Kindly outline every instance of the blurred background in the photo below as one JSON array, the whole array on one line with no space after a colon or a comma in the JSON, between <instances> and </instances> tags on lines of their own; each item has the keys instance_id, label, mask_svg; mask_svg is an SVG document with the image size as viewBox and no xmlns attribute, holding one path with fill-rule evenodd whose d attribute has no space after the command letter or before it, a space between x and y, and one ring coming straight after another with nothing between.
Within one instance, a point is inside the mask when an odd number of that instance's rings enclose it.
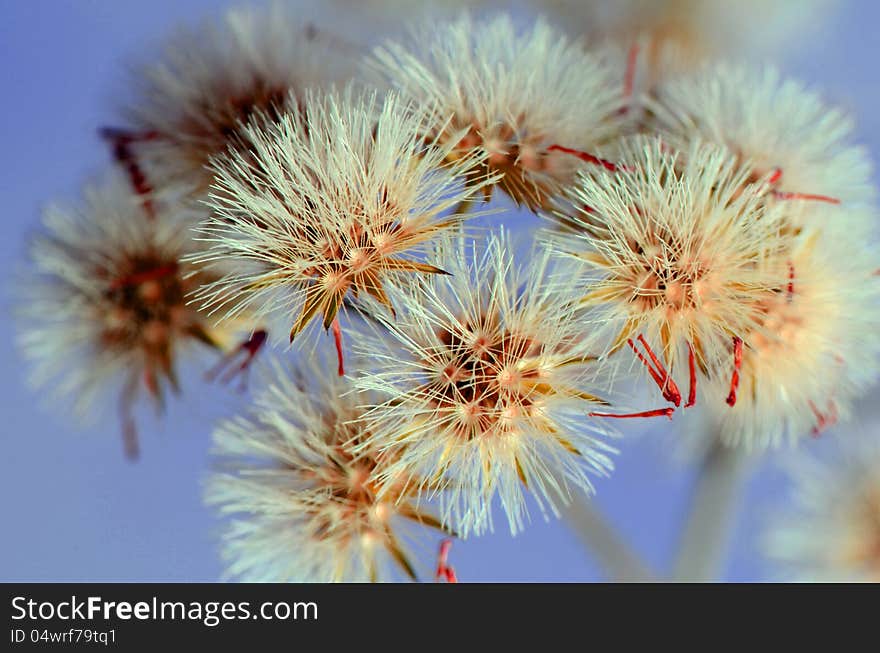
<instances>
[{"instance_id":1,"label":"blurred background","mask_svg":"<svg viewBox=\"0 0 880 653\"><path fill-rule=\"evenodd\" d=\"M6 236L0 240L0 425L3 440L0 455L0 581L216 581L222 575L217 543L218 523L201 502L213 421L240 408L246 399L229 390L205 385L197 368L184 374L184 399L170 403L166 416L158 420L147 410L141 412L142 456L135 464L124 460L113 407L103 424L80 430L69 416L48 406L24 382L26 368L16 348L11 308L30 235L38 223L42 207L50 200L78 200L80 187L110 164L108 149L96 136L98 126L119 124L119 109L128 97L127 70L157 55L166 36L181 23L193 24L222 12L231 3L208 0L0 0L0 68L4 91L0 114L4 146L0 152L0 191ZM789 34L784 47L762 49L742 38L742 59L768 59L788 73L821 89L825 98L849 111L858 123L858 138L876 154L880 153L880 89L876 70L880 49L875 33L880 7L870 0L853 0L822 4L822 11ZM660 575L669 570L686 512L696 472L672 453L677 450L676 423L654 420L627 426L613 477L596 480L598 508ZM462 581L601 581L605 576L563 521L533 513L532 524L523 534L511 539L501 518L493 535L456 543L450 558ZM773 571L761 558L757 538L771 508L783 501L786 482L777 463L791 453L783 451L756 460L739 508L723 579L733 581L773 579ZM372 41L407 11L365 22L342 0L315 9L316 24L364 44ZM856 420L803 445L820 451L835 438L859 429L880 437L880 394L876 390L862 403ZM536 221L531 215L507 215L503 221L510 225ZM523 22L530 19L523 2L510 7ZM358 4L364 13L381 1ZM744 3L760 12L761 3Z\"/></svg>"}]
</instances>

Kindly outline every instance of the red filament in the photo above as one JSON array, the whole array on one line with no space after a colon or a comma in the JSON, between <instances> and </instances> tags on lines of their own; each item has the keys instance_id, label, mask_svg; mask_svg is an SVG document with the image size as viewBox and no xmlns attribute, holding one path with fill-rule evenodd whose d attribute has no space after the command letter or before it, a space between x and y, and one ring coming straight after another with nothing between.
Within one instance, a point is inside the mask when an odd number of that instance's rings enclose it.
<instances>
[{"instance_id":1,"label":"red filament","mask_svg":"<svg viewBox=\"0 0 880 653\"><path fill-rule=\"evenodd\" d=\"M628 339L627 342L638 358L646 367L651 376L657 384L666 400L678 407L681 403L681 394L677 385L656 355L654 353L643 336L639 335L637 339L643 346L650 360L650 362L636 347L632 339Z\"/></svg>"},{"instance_id":2,"label":"red filament","mask_svg":"<svg viewBox=\"0 0 880 653\"><path fill-rule=\"evenodd\" d=\"M666 416L671 420L675 409L671 407L657 409L634 413L624 414L620 414L593 412L587 414L588 416L595 417L600 417L624 419L635 418L651 418L661 416Z\"/></svg>"},{"instance_id":3,"label":"red filament","mask_svg":"<svg viewBox=\"0 0 880 653\"><path fill-rule=\"evenodd\" d=\"M734 351L733 349L734 359L734 368L731 379L729 393L726 400L727 404L732 407L736 404L737 398L737 391L739 383L743 352L743 340L736 335L733 339Z\"/></svg>"},{"instance_id":4,"label":"red filament","mask_svg":"<svg viewBox=\"0 0 880 653\"><path fill-rule=\"evenodd\" d=\"M344 376L345 372L344 365L344 361L342 343L342 333L338 318L334 318L331 327L333 333L334 341L338 359L338 376Z\"/></svg>"},{"instance_id":5,"label":"red filament","mask_svg":"<svg viewBox=\"0 0 880 653\"><path fill-rule=\"evenodd\" d=\"M244 341L234 350L222 358L217 365L206 373L205 378L210 382L226 370L220 380L222 384L227 384L234 378L240 375L240 384L239 389L243 391L246 387L249 370L251 365L261 349L265 345L268 335L267 331L262 329L254 332L249 338ZM242 361L237 365L231 364L242 355Z\"/></svg>"},{"instance_id":6,"label":"red filament","mask_svg":"<svg viewBox=\"0 0 880 653\"><path fill-rule=\"evenodd\" d=\"M601 158L586 152L554 144L547 148L548 151L558 151L575 156L583 161L594 165L598 165L603 167L607 170L614 172L626 169L615 163Z\"/></svg>"},{"instance_id":7,"label":"red filament","mask_svg":"<svg viewBox=\"0 0 880 653\"><path fill-rule=\"evenodd\" d=\"M696 399L697 380L696 377L695 354L692 346L690 342L687 343L688 348L689 384L688 400L684 407L689 408L695 405Z\"/></svg>"},{"instance_id":8,"label":"red filament","mask_svg":"<svg viewBox=\"0 0 880 653\"><path fill-rule=\"evenodd\" d=\"M153 190L146 177L131 147L134 143L154 140L159 137L157 132L144 132L140 133L116 128L101 128L99 134L112 145L114 159L125 169L135 193L143 197L143 205L145 210L150 217L155 216L155 208L150 197Z\"/></svg>"},{"instance_id":9,"label":"red filament","mask_svg":"<svg viewBox=\"0 0 880 653\"><path fill-rule=\"evenodd\" d=\"M440 544L438 558L438 562L435 577L437 582L444 580L449 583L457 583L458 581L454 568L448 564L448 558L452 543L452 539L444 539Z\"/></svg>"}]
</instances>

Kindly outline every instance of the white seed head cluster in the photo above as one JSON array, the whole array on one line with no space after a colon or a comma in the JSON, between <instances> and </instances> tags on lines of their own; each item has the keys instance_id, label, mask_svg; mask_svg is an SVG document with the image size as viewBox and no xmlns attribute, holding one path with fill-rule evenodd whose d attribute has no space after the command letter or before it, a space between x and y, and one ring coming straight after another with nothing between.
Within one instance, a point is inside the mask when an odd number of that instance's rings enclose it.
<instances>
[{"instance_id":1,"label":"white seed head cluster","mask_svg":"<svg viewBox=\"0 0 880 653\"><path fill-rule=\"evenodd\" d=\"M301 360L269 365L247 411L221 422L214 432L215 464L204 498L225 517L222 549L229 577L250 581L363 581L417 576L413 551L424 532L466 537L491 531L500 515L514 535L526 527L532 502L546 519L612 469L614 427L626 418L663 418L700 404L705 429L696 448L713 452L719 441L751 450L795 443L832 427L880 375L880 275L874 170L847 114L770 67L754 69L706 59L736 49L757 55L787 32L799 32L826 2L685 0L535 0L529 4L566 21L558 30L542 18L522 26L505 13L479 19L459 9L492 1L459 0L428 9L396 0L333 0L333 34L303 21L303 13L279 0L267 7L229 10L217 21L177 34L159 62L141 69L125 127L102 129L118 169L78 207L49 209L31 253L31 275L22 282L20 344L33 365L33 380L89 415L108 393L116 396L128 455L138 454L133 412L141 394L161 408L169 392L178 392L178 365L198 345L223 350L238 330L251 333L207 371L206 380L242 378L263 345L302 343L312 331L333 329L338 368L313 352L286 352ZM796 510L774 523L768 546L773 557L796 579L880 579L880 444L854 448L829 464L804 463L795 470ZM493 194L552 223L521 248L506 228L484 233L466 219L488 214ZM618 386L624 366L649 378L670 406L627 412L643 402ZM444 540L434 569L436 578L455 581ZM342 322L357 355L345 372ZM404 37L402 15L416 23Z\"/></svg>"},{"instance_id":2,"label":"white seed head cluster","mask_svg":"<svg viewBox=\"0 0 880 653\"><path fill-rule=\"evenodd\" d=\"M392 478L406 470L416 471L428 496L438 495L444 519L460 534L479 533L492 526L492 504L497 497L514 533L524 527L526 494L529 490L543 509L567 501L572 487L592 492L587 472L603 474L610 469L608 431L586 413L606 403L601 395L608 387L597 368L589 334L572 317L576 297L566 290L571 268L552 270L547 251L531 251L528 269L515 268L509 238L491 235L483 249L461 239L444 242L431 263L445 267L451 275L427 277L392 295L399 311L396 318L383 320L383 330L359 345L373 363L358 380L358 386L376 392L385 401L368 414L374 439L386 448L401 448L400 458L384 472Z\"/></svg>"},{"instance_id":3,"label":"white seed head cluster","mask_svg":"<svg viewBox=\"0 0 880 653\"><path fill-rule=\"evenodd\" d=\"M222 20L207 23L199 29L182 30L168 45L164 61L145 68L139 100L129 108L130 120L143 139L136 148L137 155L151 182L158 188L183 182L203 191L212 181L206 166L211 157L226 152L230 146L238 147L241 129L257 113L276 115L290 92L298 93L312 87L328 87L351 76L350 54L333 47L294 14L293 8L277 2L266 8L239 8L228 10Z\"/></svg>"},{"instance_id":4,"label":"white seed head cluster","mask_svg":"<svg viewBox=\"0 0 880 653\"><path fill-rule=\"evenodd\" d=\"M582 151L595 151L619 133L620 125L619 111L623 104L623 82L614 68L600 55L590 53L540 20L528 29L518 29L507 15L478 21L466 16L452 23L427 25L413 34L409 46L391 42L376 50L372 66L407 96L420 103L438 107L437 117L453 116L451 121L433 125L429 136L451 145L450 156L467 156L479 149L488 155L472 173L481 179L487 170L502 173L497 185L518 204L534 209L543 206L560 190L560 185L571 181L580 161L573 155L550 149L554 145Z\"/></svg>"},{"instance_id":5,"label":"white seed head cluster","mask_svg":"<svg viewBox=\"0 0 880 653\"><path fill-rule=\"evenodd\" d=\"M593 270L583 282L582 305L605 311L606 326L613 339L609 350L614 352L639 335L661 353L673 377L681 368L688 343L694 349L697 364L705 373L730 364L729 349L732 337L748 333L758 316L758 303L777 287L786 274L774 254L786 244L780 237L780 210L746 187L747 174L724 149L705 144L695 144L684 155L668 150L660 140L637 138L622 146L620 159L627 168L615 174L585 169L579 183L568 192L568 203L554 215L563 225L563 231L549 235L560 251L585 261Z\"/></svg>"},{"instance_id":6,"label":"white seed head cluster","mask_svg":"<svg viewBox=\"0 0 880 653\"><path fill-rule=\"evenodd\" d=\"M873 166L865 148L854 144L854 123L843 111L827 106L820 96L797 81L783 79L774 68L754 69L748 67L721 64L708 66L697 74L669 78L654 88L655 97L647 103L652 116L651 129L660 134L670 146L685 150L695 140L704 140L725 146L750 169L752 181L765 180L778 197L804 194L813 198L779 200L805 205L800 218L822 228L838 226L847 232L857 227L865 231L868 225L852 224L858 216L872 216L870 212L847 212L846 207L871 205L876 194L872 181ZM776 172L781 176L770 182Z\"/></svg>"},{"instance_id":7,"label":"white seed head cluster","mask_svg":"<svg viewBox=\"0 0 880 653\"><path fill-rule=\"evenodd\" d=\"M405 275L441 272L418 259L425 246L442 232L459 227L463 216L452 209L469 200L491 177L467 188L461 181L463 171L474 165L472 157L445 165L451 146L426 143L421 135L426 114L392 94L381 100L373 93L360 94L349 88L344 93L306 94L301 111L288 112L278 121L253 125L244 131L248 152L236 152L215 162L216 181L209 202L213 215L198 229L210 247L197 261L234 263L238 270L203 288L197 296L210 308L232 296L236 305L220 313L228 317L251 307L257 315L281 315L292 338L317 317L327 329L348 297L372 298L389 310L394 310L387 296L387 286Z\"/></svg>"},{"instance_id":8,"label":"white seed head cluster","mask_svg":"<svg viewBox=\"0 0 880 653\"><path fill-rule=\"evenodd\" d=\"M778 509L769 521L763 540L765 553L772 562L775 575L781 580L800 582L880 582L880 451L875 432L867 432L836 442L836 450L823 452L823 456L802 454L787 465L791 484L787 505Z\"/></svg>"},{"instance_id":9,"label":"white seed head cluster","mask_svg":"<svg viewBox=\"0 0 880 653\"><path fill-rule=\"evenodd\" d=\"M441 528L435 518L420 509L410 495L416 484L406 475L386 478L382 493L375 479L394 457L393 451L377 451L363 417L362 404L370 404L368 395L354 392L347 380L328 373L317 360L298 369L277 363L266 369L265 379L248 413L222 422L214 433L216 470L207 484L206 500L232 519L226 523L223 544L228 574L246 581L299 582L360 581L390 578L392 565L415 579L416 569L405 548L406 522Z\"/></svg>"},{"instance_id":10,"label":"white seed head cluster","mask_svg":"<svg viewBox=\"0 0 880 653\"><path fill-rule=\"evenodd\" d=\"M33 379L40 386L51 384L57 393L74 402L77 414L89 415L97 400L113 392L121 392L122 409L127 411L139 392L146 391L160 406L168 389L177 391L177 361L190 343L199 342L219 348L231 336L211 328L204 315L185 301L188 294L208 277L182 258L198 249L189 232L190 223L179 213L160 209L152 216L145 211L143 199L131 191L127 180L120 173L85 191L85 200L80 207L52 207L46 211L43 230L33 244L31 255L33 268L20 309L22 321L21 340L25 354L34 362Z\"/></svg>"}]
</instances>

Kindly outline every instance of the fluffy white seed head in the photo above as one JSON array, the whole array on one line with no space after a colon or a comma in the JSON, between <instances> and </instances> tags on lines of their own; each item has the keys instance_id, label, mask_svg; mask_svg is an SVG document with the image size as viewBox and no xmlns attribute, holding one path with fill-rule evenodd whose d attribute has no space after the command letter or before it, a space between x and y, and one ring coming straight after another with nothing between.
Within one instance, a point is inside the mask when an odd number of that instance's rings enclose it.
<instances>
[{"instance_id":1,"label":"fluffy white seed head","mask_svg":"<svg viewBox=\"0 0 880 653\"><path fill-rule=\"evenodd\" d=\"M387 286L408 275L438 273L437 269L419 261L426 244L443 232L460 227L462 214L450 210L473 197L490 178L465 188L462 173L474 165L473 157L446 164L451 145L427 144L422 137L425 113L391 94L379 101L375 93L357 93L350 88L340 94L305 94L301 111L285 113L277 123L265 122L244 129L248 153L236 152L214 163L216 181L208 204L214 213L199 229L210 249L196 260L224 262L237 268L200 292L198 296L210 310L230 295L236 299L232 309L218 311L219 317L230 317L250 308L258 315L277 315L286 322L291 339L317 317L328 327L345 301L353 297L372 298L389 310L394 310L386 295Z\"/></svg>"},{"instance_id":2,"label":"fluffy white seed head","mask_svg":"<svg viewBox=\"0 0 880 653\"><path fill-rule=\"evenodd\" d=\"M492 505L497 498L514 533L524 528L526 495L531 493L543 510L567 501L572 488L592 492L588 472L604 474L612 467L605 438L610 433L587 413L603 404L610 385L597 368L588 333L574 318L574 297L568 290L571 271L567 265L552 272L547 251L531 250L528 268L515 268L509 238L490 235L482 251L464 239L445 241L430 261L452 273L448 276L430 276L392 294L399 311L396 318L382 319L382 331L361 341L360 348L373 364L357 382L360 387L377 392L385 401L367 415L375 438L386 448L401 447L400 457L379 479L408 471L422 477L424 493L438 495L444 518L461 534L480 533L492 527Z\"/></svg>"},{"instance_id":3,"label":"fluffy white seed head","mask_svg":"<svg viewBox=\"0 0 880 653\"><path fill-rule=\"evenodd\" d=\"M216 470L207 483L206 500L230 518L225 527L223 549L228 574L249 582L355 582L389 577L389 563L398 565L405 574L415 576L415 569L404 547L405 521L439 527L439 521L420 509L410 494L416 484L408 476L386 477L382 497L375 476L395 458L392 450L377 451L363 419L364 405L372 402L368 393L355 393L346 380L327 373L323 365L316 361L297 369L276 362L266 370L264 382L247 413L222 422L214 432Z\"/></svg>"},{"instance_id":4,"label":"fluffy white seed head","mask_svg":"<svg viewBox=\"0 0 880 653\"><path fill-rule=\"evenodd\" d=\"M578 184L568 191L568 203L553 215L562 225L562 230L548 235L560 252L583 260L593 269L583 281L581 302L585 308L602 310L612 354L640 335L662 356L671 375L687 379L687 344L693 348L697 367L706 375L716 368L730 365L731 338L749 333L759 316L759 302L773 293L787 273L777 253L788 245L780 233L781 209L746 185L748 174L726 150L706 144L694 144L683 155L668 150L660 140L639 137L621 145L621 160L626 168L617 172L585 170Z\"/></svg>"},{"instance_id":5,"label":"fluffy white seed head","mask_svg":"<svg viewBox=\"0 0 880 653\"><path fill-rule=\"evenodd\" d=\"M415 31L407 46L392 42L376 50L372 66L406 95L418 102L438 107L437 116L443 119L452 114L452 122L433 124L429 135L451 145L450 156L461 157L481 149L487 156L473 174L481 176L488 170L503 173L497 185L516 202L534 209L546 205L561 185L571 180L580 162L574 155L547 149L554 145L592 152L617 135L621 127L618 112L622 105L623 81L603 57L588 52L540 20L528 29L518 29L507 15L478 21L465 16L451 23L426 25Z\"/></svg>"},{"instance_id":6,"label":"fluffy white seed head","mask_svg":"<svg viewBox=\"0 0 880 653\"><path fill-rule=\"evenodd\" d=\"M144 199L133 193L126 177L117 173L96 186L87 188L81 206L54 206L46 210L42 232L33 241L29 277L24 281L19 310L21 321L21 345L34 366L32 379L38 386L51 385L56 393L74 402L77 414L89 415L97 400L121 391L122 409L127 409L141 390L160 403L167 389L176 389L178 360L189 345L197 341L220 348L232 334L213 329L195 307L187 303L186 295L208 279L204 272L181 258L198 249L189 232L192 219L175 210L173 216L161 201L154 201L155 212L151 215L144 209Z\"/></svg>"},{"instance_id":7,"label":"fluffy white seed head","mask_svg":"<svg viewBox=\"0 0 880 653\"><path fill-rule=\"evenodd\" d=\"M822 456L802 454L788 466L791 486L788 505L778 510L770 520L763 539L765 552L774 565L776 573L781 580L801 582L880 582L880 450L875 431L837 442L837 449Z\"/></svg>"},{"instance_id":8,"label":"fluffy white seed head","mask_svg":"<svg viewBox=\"0 0 880 653\"><path fill-rule=\"evenodd\" d=\"M869 389L880 371L880 277L876 276L877 251L868 244L830 238L815 230L809 237L803 236L788 255L788 278L779 280L777 288L759 303L760 310L753 328L742 336L745 342L737 403L731 408L722 403L728 391L727 378L716 378L705 391L711 400L705 403L719 425L722 437L730 443L760 448L798 439L810 433L818 434L847 415L851 402Z\"/></svg>"},{"instance_id":9,"label":"fluffy white seed head","mask_svg":"<svg viewBox=\"0 0 880 653\"><path fill-rule=\"evenodd\" d=\"M877 195L872 183L873 166L867 151L854 143L854 124L842 110L828 106L819 95L797 81L783 79L774 68L757 69L721 64L708 66L693 76L677 76L664 81L655 88L655 97L647 103L652 116L649 126L671 146L685 151L694 140L709 141L726 147L741 160L748 163L753 181L768 180L768 189L778 201L805 205L800 219L813 225L850 231L854 228L866 230L868 225L853 222L869 213L846 211L850 207L871 204ZM821 198L786 198L787 194L816 195ZM771 182L776 171L782 176ZM839 201L839 207L829 200Z\"/></svg>"},{"instance_id":10,"label":"fluffy white seed head","mask_svg":"<svg viewBox=\"0 0 880 653\"><path fill-rule=\"evenodd\" d=\"M221 20L207 23L196 29L181 30L168 44L164 60L144 69L140 99L128 110L133 126L144 137L135 150L152 184L157 188L184 181L199 190L205 190L212 180L206 165L211 157L225 152L229 146L237 147L241 129L255 113L276 114L290 92L300 93L311 87L325 88L351 77L351 53L334 46L295 15L292 8L277 1L267 8L238 8L227 11Z\"/></svg>"}]
</instances>

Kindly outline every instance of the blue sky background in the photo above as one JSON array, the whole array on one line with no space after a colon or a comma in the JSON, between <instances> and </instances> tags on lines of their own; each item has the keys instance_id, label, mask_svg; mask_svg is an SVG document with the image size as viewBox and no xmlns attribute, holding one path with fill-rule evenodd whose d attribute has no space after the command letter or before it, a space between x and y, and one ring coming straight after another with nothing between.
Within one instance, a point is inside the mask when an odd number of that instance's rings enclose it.
<instances>
[{"instance_id":1,"label":"blue sky background","mask_svg":"<svg viewBox=\"0 0 880 653\"><path fill-rule=\"evenodd\" d=\"M98 125L119 124L117 109L125 99L125 67L148 57L179 22L195 22L222 9L228 3L205 0L112 1L108 0L0 0L0 56L2 148L0 152L0 198L7 237L0 239L0 515L0 580L55 581L214 581L222 574L217 549L218 524L201 502L201 484L207 468L211 426L216 416L234 413L244 400L233 393L204 385L196 369L185 375L186 401L172 402L164 419L142 418L142 460L132 465L123 459L114 410L99 427L78 431L69 415L43 406L39 395L24 386L25 366L15 347L10 308L17 274L23 264L27 241L47 200L77 200L81 185L109 165L108 151L95 135ZM668 567L685 512L694 471L670 461L676 438L665 424L654 420L623 440L614 476L597 482L597 503L632 544L661 573ZM860 139L876 153L880 152L880 96L876 68L880 51L874 31L880 12L875 2L842 2L838 15L800 55L779 63L784 70L823 88L827 97L851 111L858 121ZM452 560L463 580L521 580L578 581L602 579L601 573L563 522L536 517L525 533L513 539L501 528L494 535L455 544ZM731 580L757 580L767 576L756 550L755 536L770 504L778 503L785 486L771 456L762 463L748 484L724 578ZM878 430L876 391L864 403L857 422L806 446L822 449L829 439L858 428Z\"/></svg>"}]
</instances>

